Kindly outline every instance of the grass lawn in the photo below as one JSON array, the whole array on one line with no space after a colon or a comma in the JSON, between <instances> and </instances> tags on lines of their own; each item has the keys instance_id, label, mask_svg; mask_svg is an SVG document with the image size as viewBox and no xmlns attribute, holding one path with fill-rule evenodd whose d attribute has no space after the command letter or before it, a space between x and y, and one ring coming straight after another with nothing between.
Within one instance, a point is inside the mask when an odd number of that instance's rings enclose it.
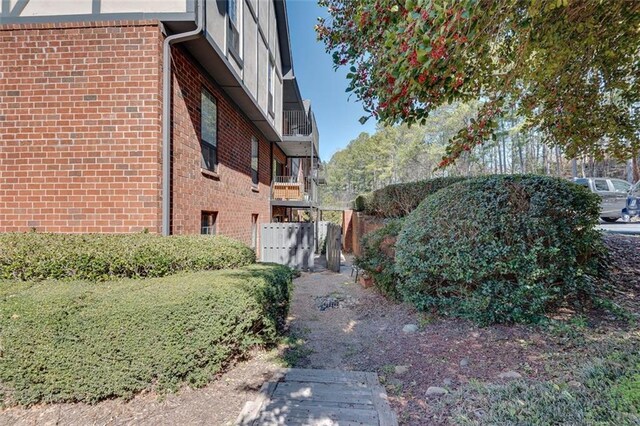
<instances>
[{"instance_id":1,"label":"grass lawn","mask_svg":"<svg viewBox=\"0 0 640 426\"><path fill-rule=\"evenodd\" d=\"M26 282L22 281L0 281L0 405L30 405L41 402L81 401L92 402L111 397L130 397L141 390L150 389L161 392L175 389L182 384L202 386L223 369L233 358L241 356L254 346L274 343L286 317L291 289L291 274L288 268L275 265L253 265L238 269L177 274L165 277L141 280L125 279L105 282L65 281Z\"/></svg>"}]
</instances>

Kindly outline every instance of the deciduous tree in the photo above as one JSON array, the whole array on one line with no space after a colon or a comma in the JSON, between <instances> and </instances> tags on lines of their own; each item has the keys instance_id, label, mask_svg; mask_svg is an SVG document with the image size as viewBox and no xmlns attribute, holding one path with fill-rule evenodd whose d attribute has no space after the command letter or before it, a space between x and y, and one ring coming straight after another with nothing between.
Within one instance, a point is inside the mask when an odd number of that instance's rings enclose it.
<instances>
[{"instance_id":1,"label":"deciduous tree","mask_svg":"<svg viewBox=\"0 0 640 426\"><path fill-rule=\"evenodd\" d=\"M507 111L526 119L524 125L544 135L546 144L559 145L569 158L584 155L599 158L608 153L622 159L637 157L640 146L640 88L638 83L640 75L640 1L622 0L319 0L328 7L329 18L320 20L316 32L333 56L335 66L350 66L348 90L361 100L368 117L373 117L386 124L403 123L423 123L435 108L454 102L482 101L477 114L450 139L441 167L449 165L466 152L496 135L497 118Z\"/></svg>"}]
</instances>

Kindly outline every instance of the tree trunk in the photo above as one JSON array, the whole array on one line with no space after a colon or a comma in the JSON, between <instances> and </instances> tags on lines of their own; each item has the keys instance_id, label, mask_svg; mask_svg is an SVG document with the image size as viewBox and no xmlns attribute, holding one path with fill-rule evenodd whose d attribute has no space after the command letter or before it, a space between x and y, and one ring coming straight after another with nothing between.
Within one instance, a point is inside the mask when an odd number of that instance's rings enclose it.
<instances>
[{"instance_id":1,"label":"tree trunk","mask_svg":"<svg viewBox=\"0 0 640 426\"><path fill-rule=\"evenodd\" d=\"M506 151L506 136L503 136L502 139L502 154L503 166L502 168L505 174L506 173L508 172L507 164Z\"/></svg>"},{"instance_id":2,"label":"tree trunk","mask_svg":"<svg viewBox=\"0 0 640 426\"><path fill-rule=\"evenodd\" d=\"M526 173L524 159L523 153L523 149L521 141L520 142L518 145L519 154L520 166L520 172L522 173Z\"/></svg>"}]
</instances>

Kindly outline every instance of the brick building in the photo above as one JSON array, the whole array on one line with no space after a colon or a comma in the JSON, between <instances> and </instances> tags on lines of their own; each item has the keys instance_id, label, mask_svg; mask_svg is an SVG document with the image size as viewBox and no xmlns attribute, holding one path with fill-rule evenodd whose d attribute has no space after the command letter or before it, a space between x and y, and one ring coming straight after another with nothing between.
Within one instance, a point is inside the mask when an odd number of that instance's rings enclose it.
<instances>
[{"instance_id":1,"label":"brick building","mask_svg":"<svg viewBox=\"0 0 640 426\"><path fill-rule=\"evenodd\" d=\"M313 209L317 198L318 133L309 102L302 100L293 71L285 2L280 0L10 0L1 2L0 19L0 232L35 230L46 232L138 232L145 229L159 233L220 233L256 246L258 224L275 220L295 220L298 210Z\"/></svg>"}]
</instances>

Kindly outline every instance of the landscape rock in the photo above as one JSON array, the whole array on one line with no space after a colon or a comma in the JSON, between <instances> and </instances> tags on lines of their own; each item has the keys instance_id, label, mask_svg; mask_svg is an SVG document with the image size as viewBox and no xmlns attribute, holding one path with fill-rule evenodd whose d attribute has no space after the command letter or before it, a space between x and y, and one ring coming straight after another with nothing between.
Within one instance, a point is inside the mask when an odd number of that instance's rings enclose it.
<instances>
[{"instance_id":1,"label":"landscape rock","mask_svg":"<svg viewBox=\"0 0 640 426\"><path fill-rule=\"evenodd\" d=\"M405 365L397 365L399 366L395 366L394 371L396 375L400 375L404 374L408 372L409 367Z\"/></svg>"},{"instance_id":2,"label":"landscape rock","mask_svg":"<svg viewBox=\"0 0 640 426\"><path fill-rule=\"evenodd\" d=\"M426 392L426 396L430 397L435 396L439 396L447 394L448 392L445 388L434 386L432 386L428 388Z\"/></svg>"},{"instance_id":3,"label":"landscape rock","mask_svg":"<svg viewBox=\"0 0 640 426\"><path fill-rule=\"evenodd\" d=\"M469 360L468 358L464 358L459 362L460 367L467 367L469 364Z\"/></svg>"},{"instance_id":4,"label":"landscape rock","mask_svg":"<svg viewBox=\"0 0 640 426\"><path fill-rule=\"evenodd\" d=\"M403 327L402 331L405 333L414 333L418 331L418 326L415 324L407 324Z\"/></svg>"},{"instance_id":5,"label":"landscape rock","mask_svg":"<svg viewBox=\"0 0 640 426\"><path fill-rule=\"evenodd\" d=\"M446 386L452 386L453 382L454 381L450 378L446 378L443 380L443 384Z\"/></svg>"},{"instance_id":6,"label":"landscape rock","mask_svg":"<svg viewBox=\"0 0 640 426\"><path fill-rule=\"evenodd\" d=\"M521 374L518 373L514 371L507 371L509 372L504 372L499 374L499 378L504 379L517 379L522 378Z\"/></svg>"}]
</instances>

